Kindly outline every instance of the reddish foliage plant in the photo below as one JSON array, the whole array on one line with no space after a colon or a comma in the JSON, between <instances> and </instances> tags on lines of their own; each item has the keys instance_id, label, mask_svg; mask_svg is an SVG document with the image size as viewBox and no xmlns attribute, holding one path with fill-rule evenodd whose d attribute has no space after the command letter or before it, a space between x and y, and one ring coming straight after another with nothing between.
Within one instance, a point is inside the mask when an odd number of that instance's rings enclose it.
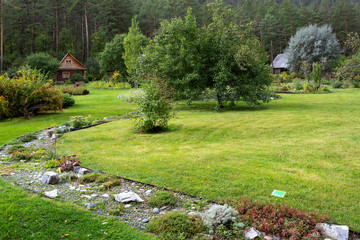
<instances>
[{"instance_id":1,"label":"reddish foliage plant","mask_svg":"<svg viewBox=\"0 0 360 240\"><path fill-rule=\"evenodd\" d=\"M61 158L57 159L58 164L61 168L61 170L66 171L73 171L75 166L79 166L80 161L76 159L76 155L71 155L69 156L62 156Z\"/></svg>"},{"instance_id":2,"label":"reddish foliage plant","mask_svg":"<svg viewBox=\"0 0 360 240\"><path fill-rule=\"evenodd\" d=\"M318 229L316 228L316 224L328 220L328 217L320 214L308 212L288 206L282 204L276 205L268 203L266 204L256 202L248 199L244 199L239 204L237 209L243 221L259 230L279 237L283 239L291 239L295 240L300 239L319 239L320 235Z\"/></svg>"}]
</instances>

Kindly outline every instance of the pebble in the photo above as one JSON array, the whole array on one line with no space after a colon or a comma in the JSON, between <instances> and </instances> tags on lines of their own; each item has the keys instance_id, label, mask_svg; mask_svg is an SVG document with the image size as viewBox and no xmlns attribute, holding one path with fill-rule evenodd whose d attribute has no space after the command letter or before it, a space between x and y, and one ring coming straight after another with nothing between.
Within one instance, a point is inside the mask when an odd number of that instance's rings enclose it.
<instances>
[{"instance_id":1,"label":"pebble","mask_svg":"<svg viewBox=\"0 0 360 240\"><path fill-rule=\"evenodd\" d=\"M98 205L95 203L89 203L85 204L85 205L87 209L92 209L96 207Z\"/></svg>"},{"instance_id":2,"label":"pebble","mask_svg":"<svg viewBox=\"0 0 360 240\"><path fill-rule=\"evenodd\" d=\"M98 197L100 195L96 194L92 194L91 197L94 198Z\"/></svg>"},{"instance_id":3,"label":"pebble","mask_svg":"<svg viewBox=\"0 0 360 240\"><path fill-rule=\"evenodd\" d=\"M102 197L103 197L107 198L111 196L108 194L103 194Z\"/></svg>"},{"instance_id":4,"label":"pebble","mask_svg":"<svg viewBox=\"0 0 360 240\"><path fill-rule=\"evenodd\" d=\"M158 208L154 208L153 211L154 214L159 214L159 212L160 212Z\"/></svg>"},{"instance_id":5,"label":"pebble","mask_svg":"<svg viewBox=\"0 0 360 240\"><path fill-rule=\"evenodd\" d=\"M151 195L152 191L153 190L148 190L144 193L147 195Z\"/></svg>"},{"instance_id":6,"label":"pebble","mask_svg":"<svg viewBox=\"0 0 360 240\"><path fill-rule=\"evenodd\" d=\"M165 210L167 207L168 206L164 206L160 208L161 211Z\"/></svg>"},{"instance_id":7,"label":"pebble","mask_svg":"<svg viewBox=\"0 0 360 240\"><path fill-rule=\"evenodd\" d=\"M127 204L126 203L125 208L129 208L133 206L131 204Z\"/></svg>"},{"instance_id":8,"label":"pebble","mask_svg":"<svg viewBox=\"0 0 360 240\"><path fill-rule=\"evenodd\" d=\"M83 198L86 198L90 200L92 197L88 195L82 195Z\"/></svg>"},{"instance_id":9,"label":"pebble","mask_svg":"<svg viewBox=\"0 0 360 240\"><path fill-rule=\"evenodd\" d=\"M75 188L77 187L71 187L68 189L73 190L77 189Z\"/></svg>"},{"instance_id":10,"label":"pebble","mask_svg":"<svg viewBox=\"0 0 360 240\"><path fill-rule=\"evenodd\" d=\"M141 221L143 223L148 223L149 221L150 220L146 218Z\"/></svg>"}]
</instances>

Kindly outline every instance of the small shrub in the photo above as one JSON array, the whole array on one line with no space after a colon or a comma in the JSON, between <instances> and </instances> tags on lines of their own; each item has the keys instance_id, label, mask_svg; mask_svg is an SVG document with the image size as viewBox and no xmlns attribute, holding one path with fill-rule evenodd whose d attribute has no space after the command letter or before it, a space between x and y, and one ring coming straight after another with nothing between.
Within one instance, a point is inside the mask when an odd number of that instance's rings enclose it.
<instances>
[{"instance_id":1,"label":"small shrub","mask_svg":"<svg viewBox=\"0 0 360 240\"><path fill-rule=\"evenodd\" d=\"M296 209L295 208L283 205L264 204L245 199L239 203L237 209L241 217L241 219L250 225L261 231L272 234L285 239L303 239L318 234L318 230L315 227L317 223L325 222L329 219L326 216L307 212Z\"/></svg>"},{"instance_id":2,"label":"small shrub","mask_svg":"<svg viewBox=\"0 0 360 240\"><path fill-rule=\"evenodd\" d=\"M148 228L149 231L159 234L162 239L188 239L205 230L204 229L203 224L201 218L197 216L191 216L177 212L172 212L163 215L150 221Z\"/></svg>"},{"instance_id":3,"label":"small shrub","mask_svg":"<svg viewBox=\"0 0 360 240\"><path fill-rule=\"evenodd\" d=\"M91 182L99 183L103 183L102 190L107 190L115 186L119 186L121 185L121 181L116 177L112 175L108 174L95 173L91 173L85 175L80 178L80 183L93 183Z\"/></svg>"},{"instance_id":4,"label":"small shrub","mask_svg":"<svg viewBox=\"0 0 360 240\"><path fill-rule=\"evenodd\" d=\"M9 115L9 101L8 101L4 98L6 97L0 96L0 119L5 118Z\"/></svg>"},{"instance_id":5,"label":"small shrub","mask_svg":"<svg viewBox=\"0 0 360 240\"><path fill-rule=\"evenodd\" d=\"M344 85L342 81L338 80L336 82L335 80L332 84L332 87L335 89L340 88L344 88Z\"/></svg>"},{"instance_id":6,"label":"small shrub","mask_svg":"<svg viewBox=\"0 0 360 240\"><path fill-rule=\"evenodd\" d=\"M112 188L113 187L119 186L121 185L121 181L118 179L113 179L113 180L106 182L102 184L101 190L108 190Z\"/></svg>"},{"instance_id":7,"label":"small shrub","mask_svg":"<svg viewBox=\"0 0 360 240\"><path fill-rule=\"evenodd\" d=\"M314 90L313 89L309 83L308 82L304 82L302 86L303 88L303 92L306 93L310 93Z\"/></svg>"},{"instance_id":8,"label":"small shrub","mask_svg":"<svg viewBox=\"0 0 360 240\"><path fill-rule=\"evenodd\" d=\"M298 80L294 81L294 86L297 91L299 91L303 90L302 82Z\"/></svg>"},{"instance_id":9,"label":"small shrub","mask_svg":"<svg viewBox=\"0 0 360 240\"><path fill-rule=\"evenodd\" d=\"M75 73L71 78L71 80L73 83L83 81L84 79L82 75L83 74L77 73Z\"/></svg>"},{"instance_id":10,"label":"small shrub","mask_svg":"<svg viewBox=\"0 0 360 240\"><path fill-rule=\"evenodd\" d=\"M12 145L8 150L8 152L7 150L8 154L12 154L16 152L22 152L26 150L27 150L27 148L21 145Z\"/></svg>"},{"instance_id":11,"label":"small shrub","mask_svg":"<svg viewBox=\"0 0 360 240\"><path fill-rule=\"evenodd\" d=\"M68 107L74 105L75 103L75 99L70 97L70 95L68 94L64 94L63 96L64 98L62 106L64 109L64 107Z\"/></svg>"},{"instance_id":12,"label":"small shrub","mask_svg":"<svg viewBox=\"0 0 360 240\"><path fill-rule=\"evenodd\" d=\"M77 174L73 172L66 172L68 173L64 173L59 176L60 180L60 181L65 182L72 181L76 181L78 178Z\"/></svg>"},{"instance_id":13,"label":"small shrub","mask_svg":"<svg viewBox=\"0 0 360 240\"><path fill-rule=\"evenodd\" d=\"M283 84L280 89L281 91L286 92L290 91L290 86L286 84Z\"/></svg>"},{"instance_id":14,"label":"small shrub","mask_svg":"<svg viewBox=\"0 0 360 240\"><path fill-rule=\"evenodd\" d=\"M231 224L237 223L239 219L239 215L238 212L231 207L227 205L215 205L217 204L210 206L210 209L205 212L203 216L203 220L204 224L208 229L213 230L217 228L218 226L223 225L230 229Z\"/></svg>"},{"instance_id":15,"label":"small shrub","mask_svg":"<svg viewBox=\"0 0 360 240\"><path fill-rule=\"evenodd\" d=\"M57 159L58 163L58 164L61 168L62 171L73 171L75 166L79 166L80 161L76 159L76 155L71 155L67 156L62 156L62 157Z\"/></svg>"},{"instance_id":16,"label":"small shrub","mask_svg":"<svg viewBox=\"0 0 360 240\"><path fill-rule=\"evenodd\" d=\"M176 203L176 199L172 193L167 192L163 191L164 192L153 193L150 197L148 204L152 207L157 207L159 208L165 206L174 206Z\"/></svg>"},{"instance_id":17,"label":"small shrub","mask_svg":"<svg viewBox=\"0 0 360 240\"><path fill-rule=\"evenodd\" d=\"M224 225L219 225L215 230L213 236L214 234L214 239L219 240L238 239L243 239L243 229L245 228L245 224L241 223L237 223L239 224L232 224L230 228Z\"/></svg>"},{"instance_id":18,"label":"small shrub","mask_svg":"<svg viewBox=\"0 0 360 240\"><path fill-rule=\"evenodd\" d=\"M70 96L75 95L85 95L89 94L89 92L85 87L79 86L76 87L72 86L66 86L62 88L62 92L66 94L69 94Z\"/></svg>"},{"instance_id":19,"label":"small shrub","mask_svg":"<svg viewBox=\"0 0 360 240\"><path fill-rule=\"evenodd\" d=\"M59 65L59 61L57 59L46 53L37 53L27 56L26 60L29 67L33 69L37 69L41 71L45 74L50 78L51 78L55 75L58 70Z\"/></svg>"},{"instance_id":20,"label":"small shrub","mask_svg":"<svg viewBox=\"0 0 360 240\"><path fill-rule=\"evenodd\" d=\"M74 116L70 118L70 123L73 128L79 128L88 126L92 125L93 121L93 120L90 116L88 117L78 116Z\"/></svg>"},{"instance_id":21,"label":"small shrub","mask_svg":"<svg viewBox=\"0 0 360 240\"><path fill-rule=\"evenodd\" d=\"M35 132L31 133L25 134L21 136L18 139L17 137L17 141L22 142L20 143L25 143L30 142L36 139L37 139L37 134L38 133Z\"/></svg>"},{"instance_id":22,"label":"small shrub","mask_svg":"<svg viewBox=\"0 0 360 240\"><path fill-rule=\"evenodd\" d=\"M10 159L13 161L18 161L23 160L28 161L32 159L32 153L27 151L22 151L24 152L14 152L11 157Z\"/></svg>"},{"instance_id":23,"label":"small shrub","mask_svg":"<svg viewBox=\"0 0 360 240\"><path fill-rule=\"evenodd\" d=\"M144 92L144 96L135 99L135 103L136 103L138 107L138 111L141 116L136 119L135 126L137 129L143 132L158 132L163 130L167 128L169 120L174 117L175 113L172 112L173 106L173 102L170 97L171 97L172 88L168 87L167 82L165 78L154 75L149 74L142 82L142 87Z\"/></svg>"}]
</instances>

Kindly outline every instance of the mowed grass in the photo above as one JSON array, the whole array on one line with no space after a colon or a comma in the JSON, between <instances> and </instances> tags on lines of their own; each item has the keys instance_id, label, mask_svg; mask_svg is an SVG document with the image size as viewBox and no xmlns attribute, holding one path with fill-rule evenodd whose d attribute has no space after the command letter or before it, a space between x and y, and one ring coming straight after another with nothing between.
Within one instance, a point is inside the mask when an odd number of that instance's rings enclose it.
<instances>
[{"instance_id":1,"label":"mowed grass","mask_svg":"<svg viewBox=\"0 0 360 240\"><path fill-rule=\"evenodd\" d=\"M317 210L330 216L338 223L349 225L352 230L360 232L360 150L359 146L360 136L360 91L356 89L338 91L332 94L282 95L282 99L274 101L257 109L248 108L244 105L218 112L213 112L214 103L196 103L190 106L180 103L177 118L170 121L170 131L158 134L141 134L134 131L130 120L124 120L110 123L84 130L67 134L58 141L57 149L62 154L76 154L80 156L83 165L95 169L181 191L215 200L237 200L244 196L248 196L255 200L282 203L312 211ZM287 191L285 198L281 199L269 196L274 189Z\"/></svg>"},{"instance_id":2,"label":"mowed grass","mask_svg":"<svg viewBox=\"0 0 360 240\"><path fill-rule=\"evenodd\" d=\"M124 223L118 221L114 218L103 217L93 214L78 207L70 203L57 202L49 199L45 199L37 195L31 195L19 187L13 185L0 179L0 190L1 194L0 203L0 239L58 239L106 239L139 240L156 239L155 237L128 226Z\"/></svg>"},{"instance_id":3,"label":"mowed grass","mask_svg":"<svg viewBox=\"0 0 360 240\"><path fill-rule=\"evenodd\" d=\"M33 117L29 120L22 118L9 119L5 120L0 120L0 146L17 137L26 133L51 127L61 124L62 122L69 121L71 116L80 116L78 115L86 116L90 115L95 118L101 118L110 116L119 115L132 111L134 107L134 105L119 101L116 96L123 94L129 90L108 90L94 89L87 85L86 87L90 90L90 94L83 96L74 96L76 101L74 106L63 110L63 112L49 113Z\"/></svg>"}]
</instances>

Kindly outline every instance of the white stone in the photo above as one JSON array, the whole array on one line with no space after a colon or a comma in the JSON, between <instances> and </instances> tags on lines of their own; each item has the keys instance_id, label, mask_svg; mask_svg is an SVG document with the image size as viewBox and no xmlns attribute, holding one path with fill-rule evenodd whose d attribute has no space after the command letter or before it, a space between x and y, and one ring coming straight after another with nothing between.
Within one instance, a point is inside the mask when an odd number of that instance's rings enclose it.
<instances>
[{"instance_id":1,"label":"white stone","mask_svg":"<svg viewBox=\"0 0 360 240\"><path fill-rule=\"evenodd\" d=\"M42 179L41 179L44 184L46 183L49 184L55 184L59 181L59 177L57 173L53 172L46 172L42 177Z\"/></svg>"},{"instance_id":2,"label":"white stone","mask_svg":"<svg viewBox=\"0 0 360 240\"><path fill-rule=\"evenodd\" d=\"M76 188L77 187L73 186L68 189L72 190L75 190Z\"/></svg>"},{"instance_id":3,"label":"white stone","mask_svg":"<svg viewBox=\"0 0 360 240\"><path fill-rule=\"evenodd\" d=\"M133 192L125 192L115 195L114 196L116 201L123 203L133 202L143 202L144 200L140 198L140 196Z\"/></svg>"},{"instance_id":4,"label":"white stone","mask_svg":"<svg viewBox=\"0 0 360 240\"><path fill-rule=\"evenodd\" d=\"M90 200L92 197L88 195L82 195L83 198L86 198Z\"/></svg>"},{"instance_id":5,"label":"white stone","mask_svg":"<svg viewBox=\"0 0 360 240\"><path fill-rule=\"evenodd\" d=\"M103 194L102 197L103 197L107 198L111 196L108 194Z\"/></svg>"},{"instance_id":6,"label":"white stone","mask_svg":"<svg viewBox=\"0 0 360 240\"><path fill-rule=\"evenodd\" d=\"M251 228L247 231L245 233L245 239L255 239L257 236L258 238L262 237L261 233L259 231L252 227L253 228Z\"/></svg>"},{"instance_id":7,"label":"white stone","mask_svg":"<svg viewBox=\"0 0 360 240\"><path fill-rule=\"evenodd\" d=\"M129 208L133 205L130 204L127 204L126 203L125 208Z\"/></svg>"},{"instance_id":8,"label":"white stone","mask_svg":"<svg viewBox=\"0 0 360 240\"><path fill-rule=\"evenodd\" d=\"M144 193L147 195L151 195L152 191L153 190L148 190Z\"/></svg>"},{"instance_id":9,"label":"white stone","mask_svg":"<svg viewBox=\"0 0 360 240\"><path fill-rule=\"evenodd\" d=\"M52 191L48 191L44 193L44 195L50 198L54 198L58 196L58 192L59 193L57 189L56 189Z\"/></svg>"},{"instance_id":10,"label":"white stone","mask_svg":"<svg viewBox=\"0 0 360 240\"><path fill-rule=\"evenodd\" d=\"M344 225L335 225L331 224L331 225L324 223L320 223L315 226L319 229L320 233L337 240L348 240L349 238L349 227Z\"/></svg>"}]
</instances>

